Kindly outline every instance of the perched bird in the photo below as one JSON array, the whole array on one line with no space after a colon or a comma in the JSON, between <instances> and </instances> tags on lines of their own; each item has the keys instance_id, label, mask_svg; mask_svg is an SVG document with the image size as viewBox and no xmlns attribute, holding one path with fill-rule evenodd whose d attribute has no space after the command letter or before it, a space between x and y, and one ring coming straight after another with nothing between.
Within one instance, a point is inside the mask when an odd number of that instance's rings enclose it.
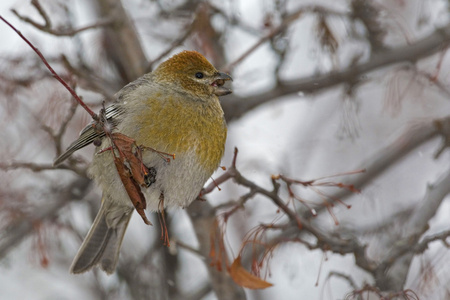
<instances>
[{"instance_id":1,"label":"perched bird","mask_svg":"<svg viewBox=\"0 0 450 300\"><path fill-rule=\"evenodd\" d=\"M158 68L125 86L116 94L114 103L105 109L106 126L113 132L118 132L134 140L136 144L155 149L142 151L142 163L148 168L154 170L154 180L149 183L148 187L140 187L147 203L147 210L158 211L160 200L164 200L164 207L185 207L197 198L204 184L217 168L223 155L227 131L224 116L218 97L232 92L224 86L225 81L232 80L229 75L219 72L198 52L190 51L183 51L160 64ZM80 137L60 156L55 160L54 165L61 163L75 151L95 141L98 148L89 169L89 174L98 184L103 191L101 207L71 266L71 273L82 273L97 265L108 274L114 272L118 260L121 244L134 207L119 176L113 157L110 140L103 131L90 124L80 133ZM175 154L175 159L168 160L161 156L160 152Z\"/></svg>"}]
</instances>

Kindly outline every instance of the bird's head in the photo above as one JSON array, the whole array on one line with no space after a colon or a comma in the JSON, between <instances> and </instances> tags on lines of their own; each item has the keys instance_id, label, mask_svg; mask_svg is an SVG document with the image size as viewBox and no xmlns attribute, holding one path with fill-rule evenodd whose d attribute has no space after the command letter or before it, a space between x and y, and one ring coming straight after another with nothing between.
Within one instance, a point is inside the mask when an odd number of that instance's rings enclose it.
<instances>
[{"instance_id":1,"label":"bird's head","mask_svg":"<svg viewBox=\"0 0 450 300\"><path fill-rule=\"evenodd\" d=\"M232 79L228 74L217 71L214 67L206 58L199 53L194 51L184 51L175 55L161 64L158 68L153 71L154 80L159 83L169 85L171 88L183 93L187 93L202 99L208 98L212 95L223 96L231 93L232 91L224 86L225 82Z\"/></svg>"}]
</instances>

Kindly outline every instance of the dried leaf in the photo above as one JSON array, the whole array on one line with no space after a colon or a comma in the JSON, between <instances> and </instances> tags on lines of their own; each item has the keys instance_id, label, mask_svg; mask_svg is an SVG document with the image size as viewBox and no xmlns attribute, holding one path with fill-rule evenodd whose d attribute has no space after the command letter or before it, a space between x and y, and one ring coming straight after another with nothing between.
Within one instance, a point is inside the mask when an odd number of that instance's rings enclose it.
<instances>
[{"instance_id":1,"label":"dried leaf","mask_svg":"<svg viewBox=\"0 0 450 300\"><path fill-rule=\"evenodd\" d=\"M261 289L268 288L274 285L254 275L249 272L242 266L241 261L241 256L238 256L234 261L231 266L229 273L233 280L239 285L246 288L253 289Z\"/></svg>"},{"instance_id":2,"label":"dried leaf","mask_svg":"<svg viewBox=\"0 0 450 300\"><path fill-rule=\"evenodd\" d=\"M131 172L132 178L140 185L144 187L149 187L145 179L149 172L147 167L143 164L141 152L135 143L135 140L128 137L120 133L113 133L112 136L113 141L119 152L119 155L123 155L125 157L121 158L123 162L127 162ZM133 151L133 146L137 150Z\"/></svg>"},{"instance_id":3,"label":"dried leaf","mask_svg":"<svg viewBox=\"0 0 450 300\"><path fill-rule=\"evenodd\" d=\"M126 159L119 154L120 158L114 155L114 162L116 166L118 173L125 188L136 210L140 215L145 223L148 225L153 225L147 218L144 211L146 207L146 201L144 196L138 184L131 174L129 169L125 167L124 160Z\"/></svg>"}]
</instances>

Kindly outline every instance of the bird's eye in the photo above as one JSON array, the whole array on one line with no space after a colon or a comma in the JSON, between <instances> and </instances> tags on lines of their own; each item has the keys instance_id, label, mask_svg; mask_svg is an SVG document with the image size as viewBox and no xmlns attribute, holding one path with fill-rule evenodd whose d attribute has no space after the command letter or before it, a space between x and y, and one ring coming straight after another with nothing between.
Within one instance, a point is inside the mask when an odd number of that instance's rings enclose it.
<instances>
[{"instance_id":1,"label":"bird's eye","mask_svg":"<svg viewBox=\"0 0 450 300\"><path fill-rule=\"evenodd\" d=\"M195 75L196 78L200 79L204 77L204 74L201 72L197 72Z\"/></svg>"}]
</instances>

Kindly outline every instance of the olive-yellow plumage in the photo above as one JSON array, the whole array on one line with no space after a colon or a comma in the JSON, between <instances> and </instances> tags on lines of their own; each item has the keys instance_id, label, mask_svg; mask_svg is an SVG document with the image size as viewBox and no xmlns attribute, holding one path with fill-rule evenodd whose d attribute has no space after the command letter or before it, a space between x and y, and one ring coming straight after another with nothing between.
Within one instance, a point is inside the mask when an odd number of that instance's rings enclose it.
<instances>
[{"instance_id":1,"label":"olive-yellow plumage","mask_svg":"<svg viewBox=\"0 0 450 300\"><path fill-rule=\"evenodd\" d=\"M148 210L157 211L160 199L164 199L165 207L181 206L185 207L197 198L204 184L218 166L223 155L227 129L218 97L232 92L223 86L225 80L231 80L230 76L219 72L199 53L192 51L184 51L163 62L156 70L127 85L115 95L116 100L106 111L106 115L114 132L119 132L135 140L137 144L175 155L175 159L168 161L155 151L145 149L142 154L143 163L156 171L155 182L146 188L141 188L146 200ZM100 186L103 192L101 208L71 267L71 272L76 273L84 272L96 265L108 273L112 273L117 263L120 248L127 225L134 209L117 172L111 151L100 151L111 146L110 140L89 125L80 135L79 139L70 146L65 153L55 160L55 164L60 163L75 151L96 139L101 138L101 143L89 169L90 174Z\"/></svg>"}]
</instances>

